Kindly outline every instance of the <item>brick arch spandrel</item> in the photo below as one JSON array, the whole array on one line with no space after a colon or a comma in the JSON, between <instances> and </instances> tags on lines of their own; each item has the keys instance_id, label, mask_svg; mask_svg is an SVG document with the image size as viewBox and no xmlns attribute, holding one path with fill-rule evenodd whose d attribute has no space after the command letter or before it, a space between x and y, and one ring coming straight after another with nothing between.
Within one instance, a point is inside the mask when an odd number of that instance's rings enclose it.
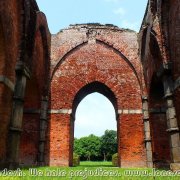
<instances>
[{"instance_id":1,"label":"brick arch spandrel","mask_svg":"<svg viewBox=\"0 0 180 180\"><path fill-rule=\"evenodd\" d=\"M138 81L136 76L131 68L122 57L115 53L109 48L98 44L92 46L88 44L82 47L68 57L59 67L55 73L51 85L51 90L52 100L55 95L59 100L59 102L63 102L63 99L69 99L71 102L75 94L82 86L87 84L93 81L99 81L104 83L109 81L110 87L117 92L121 92L121 99L124 99L118 104L123 104L123 101L129 99L127 104L125 108L129 108L127 106L133 109L134 104L138 105L140 100L140 89ZM67 92L71 91L72 93L74 90L74 95L71 93L64 94L61 97L61 90L55 86L58 85L59 83L59 87L63 87L63 91L67 90ZM58 94L53 93L53 91L58 91ZM137 103L131 103L131 101L135 101ZM54 82L56 85L53 85ZM128 94L125 96L123 95Z\"/></svg>"},{"instance_id":2,"label":"brick arch spandrel","mask_svg":"<svg viewBox=\"0 0 180 180\"><path fill-rule=\"evenodd\" d=\"M81 27L79 30L79 27L75 28L71 28L60 31L57 35L52 35L51 54L51 71L52 77L57 68L60 64L60 61L66 59L66 57L78 48L92 41L92 38L98 43L100 43L105 44L113 49L118 52L119 51L129 62L135 70L139 79L142 79L142 69L141 64L138 53L138 47L139 49L137 38L137 33L133 32L133 31L117 29L108 29L107 27L101 28ZM88 35L89 31L95 32L94 33L93 37L91 37L93 35Z\"/></svg>"}]
</instances>

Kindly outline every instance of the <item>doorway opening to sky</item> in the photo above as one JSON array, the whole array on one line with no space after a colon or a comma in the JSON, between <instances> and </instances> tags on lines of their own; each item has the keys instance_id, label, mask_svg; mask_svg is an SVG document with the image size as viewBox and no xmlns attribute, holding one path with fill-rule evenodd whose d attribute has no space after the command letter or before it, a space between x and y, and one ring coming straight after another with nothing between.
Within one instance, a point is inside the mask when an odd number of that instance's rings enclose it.
<instances>
[{"instance_id":1,"label":"doorway opening to sky","mask_svg":"<svg viewBox=\"0 0 180 180\"><path fill-rule=\"evenodd\" d=\"M80 165L83 166L87 166L87 165L91 166L91 161L97 161L93 162L93 166L112 166L112 157L117 151L117 126L116 115L115 110L113 105L108 98L101 94L96 92L87 95L84 99L82 99L78 106L76 110L75 116L74 133L74 155L78 155L80 159ZM106 162L102 164L101 161L106 161Z\"/></svg>"}]
</instances>

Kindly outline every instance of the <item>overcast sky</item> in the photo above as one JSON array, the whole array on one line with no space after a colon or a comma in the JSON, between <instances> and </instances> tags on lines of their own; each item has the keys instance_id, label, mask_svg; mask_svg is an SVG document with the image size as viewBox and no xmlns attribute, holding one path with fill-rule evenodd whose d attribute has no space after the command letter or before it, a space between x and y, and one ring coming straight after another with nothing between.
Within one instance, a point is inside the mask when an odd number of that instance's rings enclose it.
<instances>
[{"instance_id":1,"label":"overcast sky","mask_svg":"<svg viewBox=\"0 0 180 180\"><path fill-rule=\"evenodd\" d=\"M51 34L54 34L58 32L62 29L67 27L71 24L86 23L92 23L113 24L118 26L122 28L127 28L132 29L138 32L144 15L147 3L147 0L37 0L40 10L44 12L46 15ZM78 107L76 112L75 131L75 137L79 137L86 136L92 133L99 136L103 134L106 129L112 129L116 130L116 125L115 114L114 109L111 103L107 98L102 95L98 93L94 93L85 97L81 102Z\"/></svg>"}]
</instances>

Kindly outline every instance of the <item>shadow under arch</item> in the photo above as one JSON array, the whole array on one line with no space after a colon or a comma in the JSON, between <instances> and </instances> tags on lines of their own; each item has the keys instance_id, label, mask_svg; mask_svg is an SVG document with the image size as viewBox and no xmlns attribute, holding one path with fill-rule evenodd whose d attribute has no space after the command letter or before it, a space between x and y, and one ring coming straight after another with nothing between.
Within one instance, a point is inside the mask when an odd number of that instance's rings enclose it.
<instances>
[{"instance_id":1,"label":"shadow under arch","mask_svg":"<svg viewBox=\"0 0 180 180\"><path fill-rule=\"evenodd\" d=\"M115 110L116 118L117 119L118 112L117 99L115 95L109 87L102 83L98 81L93 81L95 82L92 82L86 85L79 90L74 99L72 106L72 116L75 117L75 113L78 106L82 99L86 97L88 95L92 93L97 92L105 96L112 104Z\"/></svg>"},{"instance_id":2,"label":"shadow under arch","mask_svg":"<svg viewBox=\"0 0 180 180\"><path fill-rule=\"evenodd\" d=\"M164 88L162 80L158 78L156 74L153 74L151 81L150 89L149 94L149 99L150 117L149 115L150 121L150 127L152 142L152 149L153 161L154 167L159 168L169 168L169 165L171 161L170 148L170 137L168 132L167 131L167 120L166 116L167 106L164 97Z\"/></svg>"}]
</instances>

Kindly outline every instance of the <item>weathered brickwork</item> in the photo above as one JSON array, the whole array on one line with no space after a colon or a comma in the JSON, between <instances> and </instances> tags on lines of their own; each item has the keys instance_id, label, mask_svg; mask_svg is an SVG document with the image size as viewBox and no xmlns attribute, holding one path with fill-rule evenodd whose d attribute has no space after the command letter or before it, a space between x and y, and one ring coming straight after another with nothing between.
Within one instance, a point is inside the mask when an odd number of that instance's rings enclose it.
<instances>
[{"instance_id":1,"label":"weathered brickwork","mask_svg":"<svg viewBox=\"0 0 180 180\"><path fill-rule=\"evenodd\" d=\"M0 87L0 118L1 124L0 131L1 135L0 142L0 167L9 166L7 167L14 168L17 164L28 165L33 165L37 164L40 128L40 114L36 114L26 113L27 109L41 109L41 96L47 96L48 94L47 82L49 81L49 71L50 67L49 65L50 35L45 17L43 13L39 11L39 8L34 0L1 0L0 5L0 80L1 78ZM21 119L23 115L23 101L24 103L24 109L25 113L23 119ZM19 138L21 133L21 139Z\"/></svg>"},{"instance_id":2,"label":"weathered brickwork","mask_svg":"<svg viewBox=\"0 0 180 180\"><path fill-rule=\"evenodd\" d=\"M48 96L48 90L47 88L49 80L50 65L49 64L50 37L48 28L44 14L38 11L36 19L35 35L35 39L31 65L32 67L30 80L27 81L27 85L25 94L25 98L24 110L41 110L41 103L42 97ZM23 128L24 130L21 137L20 154L21 162L23 165L27 165L31 164L36 166L38 163L39 150L38 149L40 138L39 139L40 133L40 114L25 113L23 120Z\"/></svg>"},{"instance_id":3,"label":"weathered brickwork","mask_svg":"<svg viewBox=\"0 0 180 180\"><path fill-rule=\"evenodd\" d=\"M175 82L179 77L180 75L180 2L178 1L170 1L169 6L169 17L170 21L168 25L169 25L169 43L171 59L173 63L173 78ZM177 116L179 125L179 129L180 128L180 108L179 104L180 96L180 89L179 87L175 89L175 105L177 113L179 116Z\"/></svg>"},{"instance_id":4,"label":"weathered brickwork","mask_svg":"<svg viewBox=\"0 0 180 180\"><path fill-rule=\"evenodd\" d=\"M122 30L113 26L104 26L96 24L92 25L76 25L62 31L52 37L52 58L51 62L53 67L52 71L51 92L51 109L59 110L60 109L72 109L74 115L74 111L73 102L76 95L82 88L89 84L96 82L102 83L112 91L117 100L116 110L135 110L142 109L142 104L141 97L142 91L141 78L141 65L138 56L137 34L134 32L126 30ZM119 147L119 152L120 162L122 167L133 166L146 166L146 162L142 120L142 113L136 117L135 113L126 115L120 114L117 120L119 125L118 129ZM50 129L50 164L55 165L66 165L71 164L70 154L72 154L72 150L70 153L70 138L74 135L70 133L71 123L71 119L70 114L66 116L66 119L62 118L66 115L54 114L50 117L50 127L56 127ZM88 94L94 92L99 92L99 88L94 87L93 91L91 92L87 89L84 93ZM130 125L130 121L132 121L132 126ZM59 130L65 128L66 130ZM135 127L136 131L133 133Z\"/></svg>"},{"instance_id":5,"label":"weathered brickwork","mask_svg":"<svg viewBox=\"0 0 180 180\"><path fill-rule=\"evenodd\" d=\"M179 134L180 122L180 41L180 1L176 0L149 0L141 28L139 33L129 30L121 29L113 25L89 24L72 25L68 28L62 30L55 35L50 35L45 15L39 9L35 0L0 0L0 124L0 168L16 168L20 166L42 166L46 165L53 166L72 166L72 161L74 134L74 125L76 109L81 100L87 95L94 92L98 92L104 95L112 102L116 114L118 138L119 167L169 167L173 170L180 170L180 138Z\"/></svg>"},{"instance_id":6,"label":"weathered brickwork","mask_svg":"<svg viewBox=\"0 0 180 180\"><path fill-rule=\"evenodd\" d=\"M170 162L175 164L171 164L171 169L179 169L180 157L180 145L179 132L180 118L179 99L180 95L179 84L179 77L180 73L179 62L180 49L179 48L180 44L179 40L180 36L179 32L180 24L180 1L159 1L150 0L148 5L139 35L140 49L140 54L144 72L144 75L147 92L147 96L149 97L149 101L150 115L149 119L151 127L152 145L153 156L153 160L156 166L160 166L165 163L169 164Z\"/></svg>"},{"instance_id":7,"label":"weathered brickwork","mask_svg":"<svg viewBox=\"0 0 180 180\"><path fill-rule=\"evenodd\" d=\"M19 6L17 1L13 0L10 4L8 1L1 1L0 4L0 74L1 78L3 76L7 78L14 84L15 82L15 66L18 54L18 46L20 42L20 13ZM12 91L8 86L1 82L0 83L0 120L1 124L0 129L0 134L2 135L0 139L0 164L4 163L6 159L7 147L7 141L8 129L10 118L12 102L12 96L13 92Z\"/></svg>"}]
</instances>

